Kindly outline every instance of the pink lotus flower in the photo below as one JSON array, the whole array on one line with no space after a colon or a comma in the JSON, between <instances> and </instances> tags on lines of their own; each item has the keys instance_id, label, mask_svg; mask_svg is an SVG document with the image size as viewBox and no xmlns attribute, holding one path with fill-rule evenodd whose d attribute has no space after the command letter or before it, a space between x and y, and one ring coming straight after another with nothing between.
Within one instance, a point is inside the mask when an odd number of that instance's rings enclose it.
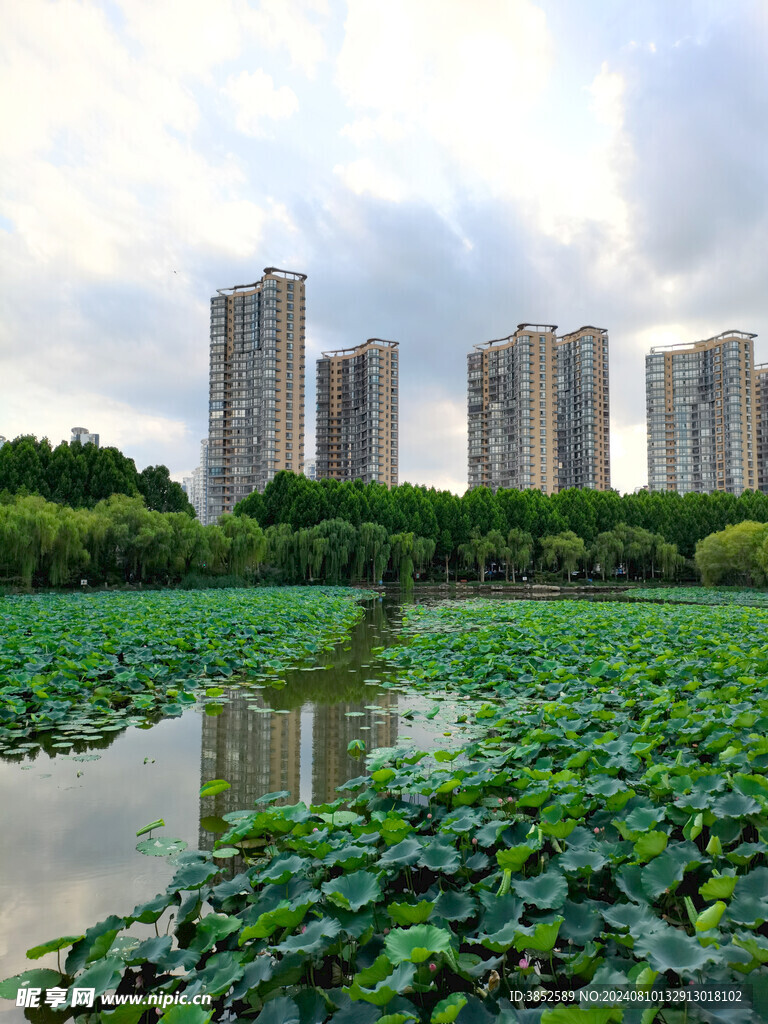
<instances>
[{"instance_id":1,"label":"pink lotus flower","mask_svg":"<svg viewBox=\"0 0 768 1024\"><path fill-rule=\"evenodd\" d=\"M519 966L520 968L525 969L529 967L529 961L525 958L521 958L519 961Z\"/></svg>"}]
</instances>

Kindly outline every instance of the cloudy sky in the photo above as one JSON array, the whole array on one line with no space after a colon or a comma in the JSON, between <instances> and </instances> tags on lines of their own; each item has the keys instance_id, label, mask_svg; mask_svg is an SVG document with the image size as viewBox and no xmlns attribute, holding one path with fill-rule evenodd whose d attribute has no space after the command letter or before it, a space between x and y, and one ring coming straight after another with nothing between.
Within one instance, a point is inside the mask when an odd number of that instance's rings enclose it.
<instances>
[{"instance_id":1,"label":"cloudy sky","mask_svg":"<svg viewBox=\"0 0 768 1024\"><path fill-rule=\"evenodd\" d=\"M59 442L76 423L98 432L143 465L164 462L176 478L191 471L207 428L208 301L217 288L254 281L271 265L307 273L307 453L314 451L314 360L322 349L354 345L374 335L401 344L401 479L464 491L466 484L466 353L477 343L507 335L522 321L557 323L563 333L589 322L610 331L613 483L622 492L646 483L643 355L651 345L704 338L733 327L758 333L757 361L768 361L768 15L763 0L247 0L27 0L5 5L0 51L3 147L0 188L0 435L31 433Z\"/></svg>"}]
</instances>

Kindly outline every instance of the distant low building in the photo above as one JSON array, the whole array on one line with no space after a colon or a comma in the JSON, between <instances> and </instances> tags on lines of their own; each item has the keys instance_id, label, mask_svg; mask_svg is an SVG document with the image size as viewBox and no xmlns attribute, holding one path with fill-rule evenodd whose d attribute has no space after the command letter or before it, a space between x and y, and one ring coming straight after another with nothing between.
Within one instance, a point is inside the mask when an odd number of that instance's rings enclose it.
<instances>
[{"instance_id":1,"label":"distant low building","mask_svg":"<svg viewBox=\"0 0 768 1024\"><path fill-rule=\"evenodd\" d=\"M90 443L99 448L99 434L90 433L86 427L73 427L71 430L71 436L70 443L79 442L84 445Z\"/></svg>"},{"instance_id":2,"label":"distant low building","mask_svg":"<svg viewBox=\"0 0 768 1024\"><path fill-rule=\"evenodd\" d=\"M311 461L305 461L303 465L303 473L306 478L313 481L317 479L317 462L313 460Z\"/></svg>"}]
</instances>

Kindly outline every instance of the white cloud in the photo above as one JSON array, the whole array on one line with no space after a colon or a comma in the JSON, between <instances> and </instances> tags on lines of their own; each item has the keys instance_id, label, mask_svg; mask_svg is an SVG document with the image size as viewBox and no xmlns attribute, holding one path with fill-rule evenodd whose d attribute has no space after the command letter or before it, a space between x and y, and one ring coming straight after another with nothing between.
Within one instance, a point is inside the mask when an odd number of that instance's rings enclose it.
<instances>
[{"instance_id":1,"label":"white cloud","mask_svg":"<svg viewBox=\"0 0 768 1024\"><path fill-rule=\"evenodd\" d=\"M637 487L647 483L647 434L645 422L625 425L611 424L611 481L612 487L622 493L630 493Z\"/></svg>"},{"instance_id":2,"label":"white cloud","mask_svg":"<svg viewBox=\"0 0 768 1024\"><path fill-rule=\"evenodd\" d=\"M374 118L364 117L343 126L340 131L340 135L349 139L358 146L376 139L388 142L398 141L403 138L405 131L402 123L390 115L385 114Z\"/></svg>"},{"instance_id":3,"label":"white cloud","mask_svg":"<svg viewBox=\"0 0 768 1024\"><path fill-rule=\"evenodd\" d=\"M614 244L620 244L627 234L627 212L620 190L620 172L627 154L621 140L623 79L604 65L584 95L565 89L557 76L554 51L544 12L529 0L490 0L470 6L462 0L423 0L418 4L395 0L385 6L350 0L344 43L338 59L337 83L349 107L363 115L342 128L342 135L361 147L368 146L377 166L398 167L404 180L403 193L432 203L446 216L451 215L442 178L448 177L453 196L478 193L513 202L534 228L568 244L586 222L597 221L614 233ZM381 158L381 143L387 143L387 158ZM353 189L358 180L351 175L346 180Z\"/></svg>"},{"instance_id":4,"label":"white cloud","mask_svg":"<svg viewBox=\"0 0 768 1024\"><path fill-rule=\"evenodd\" d=\"M374 197L394 202L400 202L405 197L405 189L402 182L383 168L376 165L374 161L368 158L362 158L345 165L338 165L334 167L334 174L338 176L351 191L358 195L368 194Z\"/></svg>"},{"instance_id":5,"label":"white cloud","mask_svg":"<svg viewBox=\"0 0 768 1024\"><path fill-rule=\"evenodd\" d=\"M262 0L258 10L247 9L243 15L243 24L250 32L254 42L275 49L284 49L288 51L293 67L298 67L309 79L314 77L318 65L328 57L324 34L324 23L328 16L328 6L325 0ZM319 25L315 19L322 19Z\"/></svg>"},{"instance_id":6,"label":"white cloud","mask_svg":"<svg viewBox=\"0 0 768 1024\"><path fill-rule=\"evenodd\" d=\"M291 88L287 86L275 87L272 77L260 69L252 73L243 72L228 79L222 93L234 104L236 129L244 134L257 137L265 133L265 121L273 121L287 119L297 112L299 107L298 98Z\"/></svg>"},{"instance_id":7,"label":"white cloud","mask_svg":"<svg viewBox=\"0 0 768 1024\"><path fill-rule=\"evenodd\" d=\"M407 472L401 471L401 482L407 479L411 482L463 494L467 487L467 414L465 401L453 399L443 394L430 395L427 383L421 394L413 387L403 396L400 412L400 465L409 467Z\"/></svg>"}]
</instances>

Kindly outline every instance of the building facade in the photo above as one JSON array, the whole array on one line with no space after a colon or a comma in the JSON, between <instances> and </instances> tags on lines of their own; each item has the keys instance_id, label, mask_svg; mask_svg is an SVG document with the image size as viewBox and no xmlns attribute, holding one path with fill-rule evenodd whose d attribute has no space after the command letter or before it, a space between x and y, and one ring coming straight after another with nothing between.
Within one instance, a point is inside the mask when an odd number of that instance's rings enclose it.
<instances>
[{"instance_id":1,"label":"building facade","mask_svg":"<svg viewBox=\"0 0 768 1024\"><path fill-rule=\"evenodd\" d=\"M557 339L557 398L558 416L557 433L558 491L573 487L601 490L610 489L609 341L606 329L586 326Z\"/></svg>"},{"instance_id":2,"label":"building facade","mask_svg":"<svg viewBox=\"0 0 768 1024\"><path fill-rule=\"evenodd\" d=\"M686 344L654 347L646 357L646 384L649 490L710 493L718 490L738 494L747 489L755 489L758 483L758 465L753 341L756 335L736 330L729 330L709 339Z\"/></svg>"},{"instance_id":3,"label":"building facade","mask_svg":"<svg viewBox=\"0 0 768 1024\"><path fill-rule=\"evenodd\" d=\"M757 477L756 486L758 490L764 493L768 493L768 363L755 365L753 374L754 384L755 414L755 447L757 466Z\"/></svg>"},{"instance_id":4,"label":"building facade","mask_svg":"<svg viewBox=\"0 0 768 1024\"><path fill-rule=\"evenodd\" d=\"M389 487L398 484L398 427L399 365L397 342L373 338L356 347L324 353L317 363L316 477L322 479L377 481Z\"/></svg>"},{"instance_id":5,"label":"building facade","mask_svg":"<svg viewBox=\"0 0 768 1024\"><path fill-rule=\"evenodd\" d=\"M608 336L604 328L585 327L558 338L556 324L521 324L511 336L478 345L468 357L468 482L470 487L534 489L550 494L571 486L605 489L610 488L608 357Z\"/></svg>"},{"instance_id":6,"label":"building facade","mask_svg":"<svg viewBox=\"0 0 768 1024\"><path fill-rule=\"evenodd\" d=\"M73 427L71 430L70 444L78 442L84 445L91 443L99 448L99 434L90 433L86 427Z\"/></svg>"},{"instance_id":7,"label":"building facade","mask_svg":"<svg viewBox=\"0 0 768 1024\"><path fill-rule=\"evenodd\" d=\"M305 274L268 267L259 282L219 290L211 300L209 430L207 498L207 522L216 522L222 513L232 511L236 503L255 490L261 491L277 472L284 469L299 472L304 460L305 317Z\"/></svg>"}]
</instances>

